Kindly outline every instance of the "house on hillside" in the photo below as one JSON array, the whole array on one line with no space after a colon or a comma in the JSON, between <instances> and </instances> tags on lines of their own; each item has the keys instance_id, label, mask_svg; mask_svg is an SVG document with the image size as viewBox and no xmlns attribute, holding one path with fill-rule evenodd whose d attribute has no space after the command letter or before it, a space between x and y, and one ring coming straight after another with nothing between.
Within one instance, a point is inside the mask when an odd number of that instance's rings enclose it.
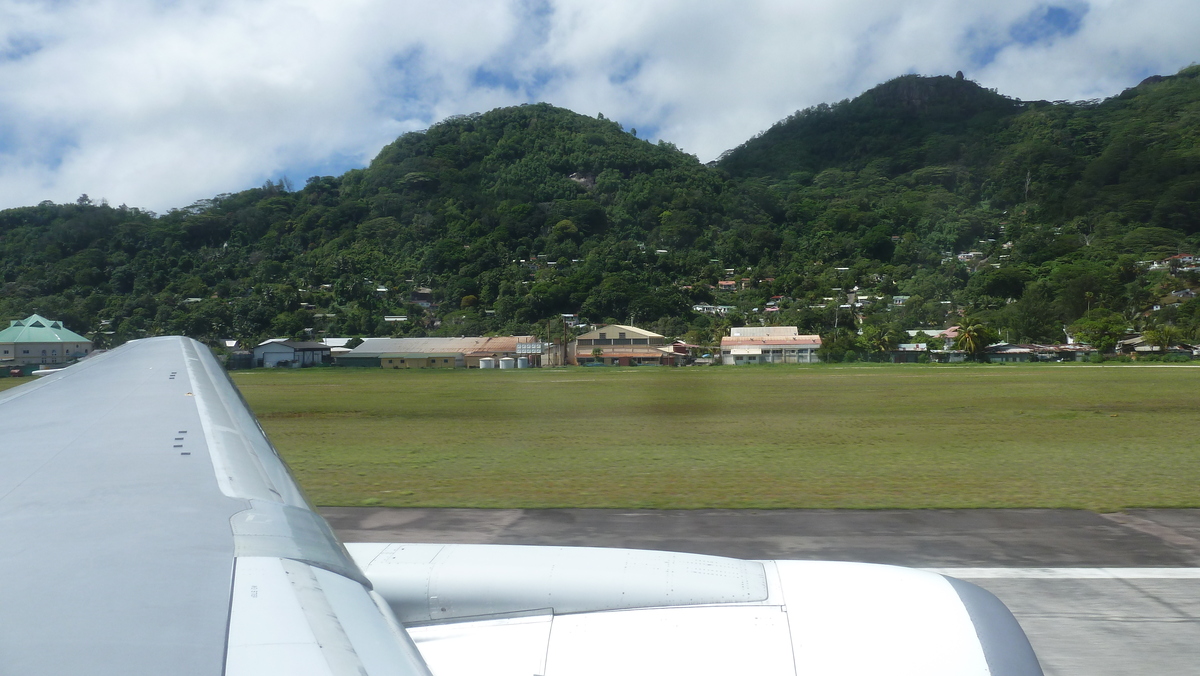
<instances>
[{"instance_id":1,"label":"house on hillside","mask_svg":"<svg viewBox=\"0 0 1200 676\"><path fill-rule=\"evenodd\" d=\"M413 303L423 308L431 308L433 305L433 294L432 289L425 287L417 287L415 291L411 294L411 299Z\"/></svg>"},{"instance_id":2,"label":"house on hillside","mask_svg":"<svg viewBox=\"0 0 1200 676\"><path fill-rule=\"evenodd\" d=\"M775 363L815 363L819 361L817 351L821 345L821 338L817 335L803 335L798 333L798 327L735 327L730 330L730 336L723 337L721 343L721 359L723 364L732 365Z\"/></svg>"},{"instance_id":3,"label":"house on hillside","mask_svg":"<svg viewBox=\"0 0 1200 676\"><path fill-rule=\"evenodd\" d=\"M16 366L33 364L38 365L69 364L92 353L92 341L66 328L61 322L34 314L23 320L11 320L8 328L0 331L0 364Z\"/></svg>"},{"instance_id":4,"label":"house on hillside","mask_svg":"<svg viewBox=\"0 0 1200 676\"><path fill-rule=\"evenodd\" d=\"M253 351L255 367L288 367L293 368L306 367L331 363L331 348L323 343L294 341L283 339L269 339L255 347Z\"/></svg>"},{"instance_id":5,"label":"house on hillside","mask_svg":"<svg viewBox=\"0 0 1200 676\"><path fill-rule=\"evenodd\" d=\"M723 316L736 309L736 306L724 305L719 305L703 304L693 304L692 309L694 312L718 316Z\"/></svg>"},{"instance_id":6,"label":"house on hillside","mask_svg":"<svg viewBox=\"0 0 1200 676\"><path fill-rule=\"evenodd\" d=\"M910 329L904 330L910 339L915 339L919 336L926 336L929 340L929 349L949 348L952 347L954 341L957 337L958 333L958 326L945 329L926 328Z\"/></svg>"}]
</instances>

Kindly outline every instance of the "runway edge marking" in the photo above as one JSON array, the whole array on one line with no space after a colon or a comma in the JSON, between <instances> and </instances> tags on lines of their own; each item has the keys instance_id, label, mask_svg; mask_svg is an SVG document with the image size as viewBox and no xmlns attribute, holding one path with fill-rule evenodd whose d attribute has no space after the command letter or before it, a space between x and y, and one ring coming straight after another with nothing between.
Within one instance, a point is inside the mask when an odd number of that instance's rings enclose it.
<instances>
[{"instance_id":1,"label":"runway edge marking","mask_svg":"<svg viewBox=\"0 0 1200 676\"><path fill-rule=\"evenodd\" d=\"M923 570L962 579L1200 579L1200 568L1120 568L1104 567L1086 568L1082 567L1066 568L993 568L971 567L950 567L948 568L921 568Z\"/></svg>"}]
</instances>

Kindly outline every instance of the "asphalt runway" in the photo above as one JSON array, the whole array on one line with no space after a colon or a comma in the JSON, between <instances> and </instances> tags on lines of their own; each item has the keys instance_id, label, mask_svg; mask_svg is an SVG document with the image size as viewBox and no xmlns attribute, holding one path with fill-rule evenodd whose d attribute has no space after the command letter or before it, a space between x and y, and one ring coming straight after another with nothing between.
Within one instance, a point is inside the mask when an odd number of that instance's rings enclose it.
<instances>
[{"instance_id":1,"label":"asphalt runway","mask_svg":"<svg viewBox=\"0 0 1200 676\"><path fill-rule=\"evenodd\" d=\"M1017 616L1034 646L1047 676L1105 676L1128 675L1195 676L1200 674L1200 510L1139 510L1103 515L1073 510L790 510L768 511L712 510L680 511L325 508L320 510L344 542L404 542L602 546L672 550L754 559L812 559L862 561L933 569L979 584L999 596Z\"/></svg>"}]
</instances>

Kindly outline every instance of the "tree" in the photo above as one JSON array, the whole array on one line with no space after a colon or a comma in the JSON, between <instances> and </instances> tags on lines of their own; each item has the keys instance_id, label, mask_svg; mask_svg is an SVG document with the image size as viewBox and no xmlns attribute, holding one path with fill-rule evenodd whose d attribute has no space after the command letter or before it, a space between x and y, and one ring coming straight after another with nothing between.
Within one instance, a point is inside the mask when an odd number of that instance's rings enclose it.
<instances>
[{"instance_id":1,"label":"tree","mask_svg":"<svg viewBox=\"0 0 1200 676\"><path fill-rule=\"evenodd\" d=\"M828 333L821 336L821 347L817 350L819 359L823 362L839 362L845 360L849 355L853 361L857 344L855 332L845 327L840 327L832 330Z\"/></svg>"},{"instance_id":2,"label":"tree","mask_svg":"<svg viewBox=\"0 0 1200 676\"><path fill-rule=\"evenodd\" d=\"M1004 306L997 315L998 331L1008 331L1012 338L1019 342L1050 343L1059 342L1063 339L1062 324L1054 307L1052 290L1047 282L1040 281L1026 287L1019 300Z\"/></svg>"},{"instance_id":3,"label":"tree","mask_svg":"<svg viewBox=\"0 0 1200 676\"><path fill-rule=\"evenodd\" d=\"M863 328L863 333L859 341L869 354L881 357L888 352L897 349L899 342L899 334L893 327L874 325L869 325Z\"/></svg>"},{"instance_id":4,"label":"tree","mask_svg":"<svg viewBox=\"0 0 1200 676\"><path fill-rule=\"evenodd\" d=\"M1178 343L1181 337L1181 333L1179 329L1172 324L1162 324L1143 333L1143 338L1152 345L1158 348L1162 354L1166 354L1169 350L1171 346Z\"/></svg>"},{"instance_id":5,"label":"tree","mask_svg":"<svg viewBox=\"0 0 1200 676\"><path fill-rule=\"evenodd\" d=\"M1088 312L1081 318L1069 326L1069 332L1082 341L1093 346L1102 353L1112 352L1115 348L1117 342L1126 334L1128 327L1128 321L1120 314L1103 308L1097 308Z\"/></svg>"},{"instance_id":6,"label":"tree","mask_svg":"<svg viewBox=\"0 0 1200 676\"><path fill-rule=\"evenodd\" d=\"M972 318L965 318L958 328L958 332L955 342L955 347L966 352L972 360L980 361L985 352L987 347L994 339L994 333L983 323Z\"/></svg>"}]
</instances>

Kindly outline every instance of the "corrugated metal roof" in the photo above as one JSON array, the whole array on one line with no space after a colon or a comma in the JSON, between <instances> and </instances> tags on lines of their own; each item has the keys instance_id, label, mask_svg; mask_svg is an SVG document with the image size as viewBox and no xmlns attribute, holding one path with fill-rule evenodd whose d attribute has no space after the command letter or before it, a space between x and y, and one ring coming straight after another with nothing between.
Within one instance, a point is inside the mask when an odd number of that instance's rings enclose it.
<instances>
[{"instance_id":1,"label":"corrugated metal roof","mask_svg":"<svg viewBox=\"0 0 1200 676\"><path fill-rule=\"evenodd\" d=\"M762 346L736 346L729 351L733 355L761 355L762 351Z\"/></svg>"},{"instance_id":2,"label":"corrugated metal roof","mask_svg":"<svg viewBox=\"0 0 1200 676\"><path fill-rule=\"evenodd\" d=\"M47 319L36 314L34 314L24 320L12 320L9 327L0 332L0 343L28 343L81 342L90 344L90 340L64 327L61 322Z\"/></svg>"},{"instance_id":3,"label":"corrugated metal roof","mask_svg":"<svg viewBox=\"0 0 1200 676\"><path fill-rule=\"evenodd\" d=\"M794 326L761 326L759 327L735 327L730 329L730 337L775 337L798 336L798 328Z\"/></svg>"},{"instance_id":4,"label":"corrugated metal roof","mask_svg":"<svg viewBox=\"0 0 1200 676\"><path fill-rule=\"evenodd\" d=\"M594 339L598 338L600 332L605 332L608 337L612 338L611 332L615 330L618 332L635 333L638 337L651 338L664 338L660 334L633 326L626 325L612 324L598 327L578 337L580 339Z\"/></svg>"},{"instance_id":5,"label":"corrugated metal roof","mask_svg":"<svg viewBox=\"0 0 1200 676\"><path fill-rule=\"evenodd\" d=\"M673 353L667 352L665 353L661 352L657 353L651 352L604 352L601 356L606 359L615 358L660 358L664 356L678 356ZM590 354L580 353L576 358L583 359L591 358Z\"/></svg>"},{"instance_id":6,"label":"corrugated metal roof","mask_svg":"<svg viewBox=\"0 0 1200 676\"><path fill-rule=\"evenodd\" d=\"M288 340L270 340L265 341L254 348L255 353L259 353L266 352L271 346L279 346L288 348L294 351L327 351L331 348L324 344L317 342L294 341Z\"/></svg>"},{"instance_id":7,"label":"corrugated metal roof","mask_svg":"<svg viewBox=\"0 0 1200 676\"><path fill-rule=\"evenodd\" d=\"M279 344L299 350L327 350L331 348L323 343L315 342L293 341L285 341Z\"/></svg>"},{"instance_id":8,"label":"corrugated metal roof","mask_svg":"<svg viewBox=\"0 0 1200 676\"><path fill-rule=\"evenodd\" d=\"M794 336L772 336L754 337L740 336L736 337L732 336L723 337L721 343L722 348L738 346L821 346L821 339L819 335L796 335Z\"/></svg>"},{"instance_id":9,"label":"corrugated metal roof","mask_svg":"<svg viewBox=\"0 0 1200 676\"><path fill-rule=\"evenodd\" d=\"M411 338L365 338L363 343L349 352L346 356L376 356L386 353L459 353L463 354L477 352L495 353L516 352L516 345L520 343L536 341L533 336L501 336L497 337L433 337Z\"/></svg>"}]
</instances>

